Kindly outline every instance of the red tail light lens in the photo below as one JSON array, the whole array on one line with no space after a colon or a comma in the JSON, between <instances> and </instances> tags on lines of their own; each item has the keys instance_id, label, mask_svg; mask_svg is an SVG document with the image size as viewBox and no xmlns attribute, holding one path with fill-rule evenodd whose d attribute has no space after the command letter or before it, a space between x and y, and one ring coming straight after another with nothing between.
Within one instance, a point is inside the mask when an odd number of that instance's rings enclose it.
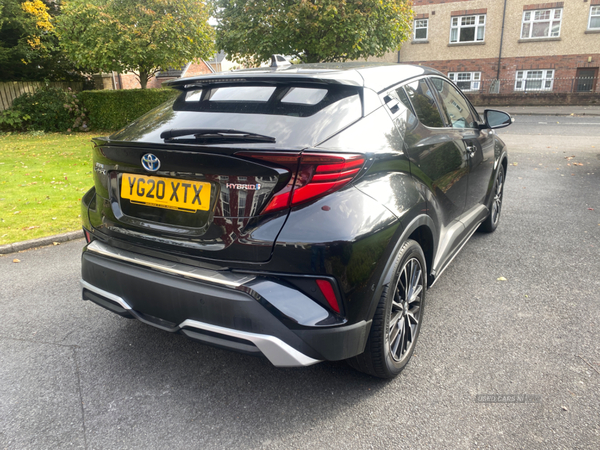
<instances>
[{"instance_id":1,"label":"red tail light lens","mask_svg":"<svg viewBox=\"0 0 600 450\"><path fill-rule=\"evenodd\" d=\"M286 187L277 192L263 211L263 213L271 212L293 206L320 197L337 190L352 180L361 169L365 161L364 156L359 154L332 154L310 153L297 154L266 152L257 153L239 152L236 155L270 162L285 167L293 173Z\"/></svg>"},{"instance_id":2,"label":"red tail light lens","mask_svg":"<svg viewBox=\"0 0 600 450\"><path fill-rule=\"evenodd\" d=\"M323 279L317 279L316 282L319 288L326 299L328 303L333 310L338 313L340 312L340 308L334 291L332 286L329 280Z\"/></svg>"}]
</instances>

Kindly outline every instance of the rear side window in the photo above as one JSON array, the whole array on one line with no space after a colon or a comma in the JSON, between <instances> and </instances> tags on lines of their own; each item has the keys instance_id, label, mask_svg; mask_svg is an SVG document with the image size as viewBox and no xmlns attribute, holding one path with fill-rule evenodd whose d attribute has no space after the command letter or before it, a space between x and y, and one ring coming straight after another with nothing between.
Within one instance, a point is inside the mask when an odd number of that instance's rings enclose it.
<instances>
[{"instance_id":1,"label":"rear side window","mask_svg":"<svg viewBox=\"0 0 600 450\"><path fill-rule=\"evenodd\" d=\"M425 79L420 79L420 80L409 83L404 86L407 94L413 106L414 110L422 124L429 127L436 127L434 128L444 127L444 123L435 102L435 98L428 85Z\"/></svg>"}]
</instances>

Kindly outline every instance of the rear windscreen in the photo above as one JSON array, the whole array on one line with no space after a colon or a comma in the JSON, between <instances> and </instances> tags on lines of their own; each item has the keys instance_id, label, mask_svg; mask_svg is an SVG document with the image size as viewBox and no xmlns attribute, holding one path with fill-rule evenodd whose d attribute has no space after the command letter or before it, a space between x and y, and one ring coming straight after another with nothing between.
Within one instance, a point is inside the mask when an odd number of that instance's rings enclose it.
<instances>
[{"instance_id":1,"label":"rear windscreen","mask_svg":"<svg viewBox=\"0 0 600 450\"><path fill-rule=\"evenodd\" d=\"M264 145L268 147L276 146L305 147L316 145L350 125L362 117L362 106L359 88L351 86L302 83L291 84L275 83L249 84L238 85L220 84L207 85L182 91L177 98L156 108L113 135L111 139L122 141L133 141L153 143L165 143L160 136L162 132L181 129L234 130L246 133L253 133L274 138L276 143Z\"/></svg>"},{"instance_id":2,"label":"rear windscreen","mask_svg":"<svg viewBox=\"0 0 600 450\"><path fill-rule=\"evenodd\" d=\"M202 88L184 92L177 99L174 105L174 111L223 112L280 115L303 117L312 116L327 107L350 97L355 97L359 101L357 88L345 86L328 86L318 87L286 84L277 86L253 85L235 86L209 85Z\"/></svg>"}]
</instances>

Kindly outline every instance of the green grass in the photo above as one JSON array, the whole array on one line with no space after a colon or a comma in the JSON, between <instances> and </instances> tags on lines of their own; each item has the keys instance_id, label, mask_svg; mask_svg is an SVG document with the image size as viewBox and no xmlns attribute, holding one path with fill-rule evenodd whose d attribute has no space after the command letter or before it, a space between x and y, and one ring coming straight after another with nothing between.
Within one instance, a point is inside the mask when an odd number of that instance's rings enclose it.
<instances>
[{"instance_id":1,"label":"green grass","mask_svg":"<svg viewBox=\"0 0 600 450\"><path fill-rule=\"evenodd\" d=\"M30 133L28 134L0 134L0 245L77 230L81 228L80 209L79 203L82 196L93 184L92 176L91 145L90 140L93 136L88 133L57 134Z\"/></svg>"}]
</instances>

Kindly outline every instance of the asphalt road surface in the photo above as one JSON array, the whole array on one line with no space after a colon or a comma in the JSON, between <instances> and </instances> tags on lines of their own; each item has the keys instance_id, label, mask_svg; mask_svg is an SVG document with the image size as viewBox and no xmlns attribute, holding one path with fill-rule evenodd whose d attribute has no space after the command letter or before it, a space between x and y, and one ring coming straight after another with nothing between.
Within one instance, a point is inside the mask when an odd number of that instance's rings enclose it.
<instances>
[{"instance_id":1,"label":"asphalt road surface","mask_svg":"<svg viewBox=\"0 0 600 450\"><path fill-rule=\"evenodd\" d=\"M600 136L600 116L540 116L532 115L530 116L515 116L515 123L505 129L499 130L499 135L540 135L545 136L549 134L554 135L560 135L596 137Z\"/></svg>"},{"instance_id":2,"label":"asphalt road surface","mask_svg":"<svg viewBox=\"0 0 600 450\"><path fill-rule=\"evenodd\" d=\"M276 369L262 359L216 349L117 316L79 298L80 241L0 257L0 449L87 448L91 449L238 448L294 449L505 448L548 449L599 449L600 443L600 140L597 126L578 125L558 126L551 121L573 120L600 123L597 118L571 118L528 116L500 133L511 148L503 212L499 229L490 235L476 233L428 294L424 320L414 359L396 380L385 382L353 371L344 363L324 363L304 369Z\"/></svg>"}]
</instances>

